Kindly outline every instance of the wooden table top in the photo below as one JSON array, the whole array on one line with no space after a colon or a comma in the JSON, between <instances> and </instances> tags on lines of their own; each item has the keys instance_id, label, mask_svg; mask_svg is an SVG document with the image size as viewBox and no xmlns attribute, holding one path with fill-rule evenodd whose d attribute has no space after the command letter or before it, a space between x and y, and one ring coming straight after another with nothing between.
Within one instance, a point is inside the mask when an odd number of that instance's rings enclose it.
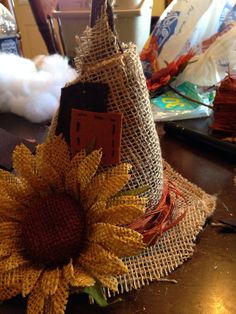
<instances>
[{"instance_id":1,"label":"wooden table top","mask_svg":"<svg viewBox=\"0 0 236 314\"><path fill-rule=\"evenodd\" d=\"M109 314L195 314L230 314L236 313L236 232L209 225L210 221L217 222L221 219L236 218L236 187L232 184L235 173L236 162L227 160L215 152L211 152L207 150L166 135L161 129L159 133L163 157L173 168L189 180L203 189L210 194L217 196L217 206L213 217L206 224L203 232L199 234L193 257L169 275L168 279L175 279L177 283L154 282L140 289L121 296L124 301L111 305L106 308L99 308L95 305L89 305L86 299L74 295L70 297L66 314L82 313L98 314L102 313ZM45 125L32 124L18 117L8 114L1 114L0 119L0 127L18 136L31 141L41 142L47 129ZM0 314L18 314L26 312L26 301L18 297L0 305ZM201 119L196 122L201 127Z\"/></svg>"}]
</instances>

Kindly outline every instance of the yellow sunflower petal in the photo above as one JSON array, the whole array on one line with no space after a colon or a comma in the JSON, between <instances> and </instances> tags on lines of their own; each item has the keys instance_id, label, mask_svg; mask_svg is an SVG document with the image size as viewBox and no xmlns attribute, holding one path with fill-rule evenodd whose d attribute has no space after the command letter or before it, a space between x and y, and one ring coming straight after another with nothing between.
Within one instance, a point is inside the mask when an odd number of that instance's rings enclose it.
<instances>
[{"instance_id":1,"label":"yellow sunflower petal","mask_svg":"<svg viewBox=\"0 0 236 314\"><path fill-rule=\"evenodd\" d=\"M0 239L18 236L20 232L20 227L19 223L15 222L3 222L1 223L0 224Z\"/></svg>"},{"instance_id":2,"label":"yellow sunflower petal","mask_svg":"<svg viewBox=\"0 0 236 314\"><path fill-rule=\"evenodd\" d=\"M91 181L88 187L83 192L83 197L85 200L85 207L88 208L95 202L99 200L107 200L111 196L120 191L123 187L128 181L130 177L128 173L131 168L132 167L128 164L123 163L104 172L100 174L95 176ZM115 187L112 189L113 185Z\"/></svg>"},{"instance_id":3,"label":"yellow sunflower petal","mask_svg":"<svg viewBox=\"0 0 236 314\"><path fill-rule=\"evenodd\" d=\"M90 208L92 204L94 204L97 200L97 198L100 193L106 178L105 174L104 173L100 173L102 174L97 175L93 178L92 179L90 183L87 187L82 193L81 195L83 202L84 208L86 209Z\"/></svg>"},{"instance_id":4,"label":"yellow sunflower petal","mask_svg":"<svg viewBox=\"0 0 236 314\"><path fill-rule=\"evenodd\" d=\"M72 169L77 170L79 165L84 158L86 157L86 153L84 149L83 149L75 155L72 159L70 163L70 165L71 171Z\"/></svg>"},{"instance_id":5,"label":"yellow sunflower petal","mask_svg":"<svg viewBox=\"0 0 236 314\"><path fill-rule=\"evenodd\" d=\"M87 186L90 181L95 174L100 163L102 156L102 151L100 150L94 150L94 151L84 158L80 163L78 167L77 177L79 185L80 185L80 190L83 191Z\"/></svg>"},{"instance_id":6,"label":"yellow sunflower petal","mask_svg":"<svg viewBox=\"0 0 236 314\"><path fill-rule=\"evenodd\" d=\"M100 244L105 248L120 257L130 256L136 254L144 249L143 236L137 232L132 230L128 228L120 227L108 224L102 223L94 224L93 229L89 238L89 240Z\"/></svg>"},{"instance_id":7,"label":"yellow sunflower petal","mask_svg":"<svg viewBox=\"0 0 236 314\"><path fill-rule=\"evenodd\" d=\"M122 163L118 165L109 169L108 168L107 174L108 176L113 175L111 176L122 175L128 174L132 167L131 164L126 163Z\"/></svg>"},{"instance_id":8,"label":"yellow sunflower petal","mask_svg":"<svg viewBox=\"0 0 236 314\"><path fill-rule=\"evenodd\" d=\"M13 208L9 207L8 209L4 209L5 210L0 209L0 223L7 222L18 222L22 221L23 216L21 211L20 211L18 207L18 209ZM9 208L10 208L12 209L10 211Z\"/></svg>"},{"instance_id":9,"label":"yellow sunflower petal","mask_svg":"<svg viewBox=\"0 0 236 314\"><path fill-rule=\"evenodd\" d=\"M8 196L8 197L16 202L16 204L26 203L26 204L30 202L34 199L35 195L34 191L28 183L27 185L27 181L22 178L20 178L16 177L13 173L7 172L9 171L0 170L0 200L2 195L3 196L2 192L5 192ZM12 206L12 208L19 207L21 206L16 205L18 206Z\"/></svg>"},{"instance_id":10,"label":"yellow sunflower petal","mask_svg":"<svg viewBox=\"0 0 236 314\"><path fill-rule=\"evenodd\" d=\"M77 178L77 169L72 169L68 174L66 177L65 182L65 187L67 194L68 194L74 197L74 198L78 199L80 194L79 191L79 186Z\"/></svg>"},{"instance_id":11,"label":"yellow sunflower petal","mask_svg":"<svg viewBox=\"0 0 236 314\"><path fill-rule=\"evenodd\" d=\"M43 271L43 268L36 268L30 267L32 268L28 268L24 273L22 288L22 296L25 297L31 292L38 280L40 276Z\"/></svg>"},{"instance_id":12,"label":"yellow sunflower petal","mask_svg":"<svg viewBox=\"0 0 236 314\"><path fill-rule=\"evenodd\" d=\"M37 147L36 156L37 160L41 160L40 164L47 164L51 165L54 170L60 175L58 176L64 177L68 170L70 163L70 153L69 148L65 140L60 136L56 136L51 139L52 140L47 141L43 144L42 144Z\"/></svg>"},{"instance_id":13,"label":"yellow sunflower petal","mask_svg":"<svg viewBox=\"0 0 236 314\"><path fill-rule=\"evenodd\" d=\"M66 175L65 184L66 189L67 193L76 198L80 197L79 196L79 185L77 177L78 169L79 165L81 162L86 156L85 150L82 150L74 156L71 161L70 165L70 169Z\"/></svg>"},{"instance_id":14,"label":"yellow sunflower petal","mask_svg":"<svg viewBox=\"0 0 236 314\"><path fill-rule=\"evenodd\" d=\"M32 291L29 296L27 304L27 314L44 314L45 297L40 288L41 283L39 280L34 287Z\"/></svg>"},{"instance_id":15,"label":"yellow sunflower petal","mask_svg":"<svg viewBox=\"0 0 236 314\"><path fill-rule=\"evenodd\" d=\"M55 293L58 287L60 276L60 270L57 268L50 270L45 270L42 276L42 290L45 296L52 295Z\"/></svg>"},{"instance_id":16,"label":"yellow sunflower petal","mask_svg":"<svg viewBox=\"0 0 236 314\"><path fill-rule=\"evenodd\" d=\"M69 263L63 266L63 276L68 284L69 283L74 279L74 268L72 258Z\"/></svg>"},{"instance_id":17,"label":"yellow sunflower petal","mask_svg":"<svg viewBox=\"0 0 236 314\"><path fill-rule=\"evenodd\" d=\"M78 265L74 267L74 277L72 281L69 283L74 287L84 287L93 286L95 283L95 279L92 277Z\"/></svg>"},{"instance_id":18,"label":"yellow sunflower petal","mask_svg":"<svg viewBox=\"0 0 236 314\"><path fill-rule=\"evenodd\" d=\"M84 268L93 273L93 271L102 275L115 276L125 273L128 271L126 266L122 261L121 259L120 259L112 253L106 250L101 246L97 244L93 243L90 243L90 244L85 252L86 253L81 254L79 258L79 264Z\"/></svg>"},{"instance_id":19,"label":"yellow sunflower petal","mask_svg":"<svg viewBox=\"0 0 236 314\"><path fill-rule=\"evenodd\" d=\"M44 314L54 314L53 303L52 305L51 299L49 296L46 300L45 298L44 310Z\"/></svg>"},{"instance_id":20,"label":"yellow sunflower petal","mask_svg":"<svg viewBox=\"0 0 236 314\"><path fill-rule=\"evenodd\" d=\"M128 182L130 178L130 175L128 174L123 174L121 175L112 175L107 178L104 182L99 194L97 198L97 201L105 201L120 191Z\"/></svg>"},{"instance_id":21,"label":"yellow sunflower petal","mask_svg":"<svg viewBox=\"0 0 236 314\"><path fill-rule=\"evenodd\" d=\"M139 217L143 214L145 213L145 208L138 207L131 205L119 205L112 207L108 208L104 207L99 211L99 210L94 211L90 210L89 215L91 223L95 223L100 222L108 223L116 225L126 224L130 223L135 219Z\"/></svg>"},{"instance_id":22,"label":"yellow sunflower petal","mask_svg":"<svg viewBox=\"0 0 236 314\"><path fill-rule=\"evenodd\" d=\"M24 265L28 265L30 262L24 259L22 255L21 254L17 252L13 252L10 256L5 259L0 261L0 271L6 272L14 269Z\"/></svg>"},{"instance_id":23,"label":"yellow sunflower petal","mask_svg":"<svg viewBox=\"0 0 236 314\"><path fill-rule=\"evenodd\" d=\"M105 201L98 201L100 202L96 202L88 209L87 210L87 223L90 224L94 224L106 209L107 205L107 202Z\"/></svg>"},{"instance_id":24,"label":"yellow sunflower petal","mask_svg":"<svg viewBox=\"0 0 236 314\"><path fill-rule=\"evenodd\" d=\"M103 286L108 288L109 289L113 291L118 291L118 282L117 278L109 276L105 276L95 272L94 274L99 281L100 281Z\"/></svg>"},{"instance_id":25,"label":"yellow sunflower petal","mask_svg":"<svg viewBox=\"0 0 236 314\"><path fill-rule=\"evenodd\" d=\"M4 216L6 215L2 215L1 217L0 215L0 223L5 222L7 222L12 219L9 217L10 218L6 217Z\"/></svg>"},{"instance_id":26,"label":"yellow sunflower petal","mask_svg":"<svg viewBox=\"0 0 236 314\"><path fill-rule=\"evenodd\" d=\"M81 287L90 286L94 285L95 281L95 279L90 276L83 270L81 268L79 265L73 265L72 259L69 263L63 267L63 276L65 279L67 283L74 287Z\"/></svg>"},{"instance_id":27,"label":"yellow sunflower petal","mask_svg":"<svg viewBox=\"0 0 236 314\"><path fill-rule=\"evenodd\" d=\"M60 174L49 164L41 163L43 164L37 164L37 174L44 180L45 184L49 185L52 190L56 190L58 194L59 193L63 193L65 191L64 184L64 178L60 176Z\"/></svg>"},{"instance_id":28,"label":"yellow sunflower petal","mask_svg":"<svg viewBox=\"0 0 236 314\"><path fill-rule=\"evenodd\" d=\"M10 238L0 240L0 258L8 256L10 256L12 252L16 250L16 246L17 248L19 244L19 238L12 237L8 237Z\"/></svg>"},{"instance_id":29,"label":"yellow sunflower petal","mask_svg":"<svg viewBox=\"0 0 236 314\"><path fill-rule=\"evenodd\" d=\"M106 212L105 210L100 220L101 221L105 223L116 224L126 224L130 223L135 219L139 217L145 213L145 207L141 208L133 205L118 205L110 208L107 208Z\"/></svg>"},{"instance_id":30,"label":"yellow sunflower petal","mask_svg":"<svg viewBox=\"0 0 236 314\"><path fill-rule=\"evenodd\" d=\"M47 191L50 191L48 187L43 180L36 175L36 165L35 158L27 147L23 145L18 145L20 146L17 146L13 154L13 166L16 171L17 176L24 178L32 187L34 191L38 191L42 194Z\"/></svg>"},{"instance_id":31,"label":"yellow sunflower petal","mask_svg":"<svg viewBox=\"0 0 236 314\"><path fill-rule=\"evenodd\" d=\"M13 166L19 176L25 177L27 179L32 177L32 174L35 174L35 158L32 154L31 152L25 145L21 144L22 145L17 146L14 151L13 154Z\"/></svg>"},{"instance_id":32,"label":"yellow sunflower petal","mask_svg":"<svg viewBox=\"0 0 236 314\"><path fill-rule=\"evenodd\" d=\"M24 267L20 267L20 268L15 269L8 272L0 272L0 291L1 289L4 290L5 288L16 287L21 287L25 269Z\"/></svg>"},{"instance_id":33,"label":"yellow sunflower petal","mask_svg":"<svg viewBox=\"0 0 236 314\"><path fill-rule=\"evenodd\" d=\"M60 281L60 282L56 291L51 297L50 295L51 307L51 313L56 314L64 314L66 309L67 301L68 303L69 291L68 285L66 282Z\"/></svg>"},{"instance_id":34,"label":"yellow sunflower petal","mask_svg":"<svg viewBox=\"0 0 236 314\"><path fill-rule=\"evenodd\" d=\"M27 271L27 269L23 267L16 269L6 272L1 273L0 278L0 301L4 301L13 297L21 293L22 293L22 284L23 280L26 280L25 275Z\"/></svg>"},{"instance_id":35,"label":"yellow sunflower petal","mask_svg":"<svg viewBox=\"0 0 236 314\"><path fill-rule=\"evenodd\" d=\"M0 198L0 223L11 221L16 221L21 220L21 214L19 209L22 207L20 203L14 199L13 199L8 195L6 191L2 190L1 189Z\"/></svg>"},{"instance_id":36,"label":"yellow sunflower petal","mask_svg":"<svg viewBox=\"0 0 236 314\"><path fill-rule=\"evenodd\" d=\"M4 240L0 242L0 259L4 258L2 257L6 257L10 255L11 255L13 247L12 249L12 247L9 242L9 239L4 239Z\"/></svg>"},{"instance_id":37,"label":"yellow sunflower petal","mask_svg":"<svg viewBox=\"0 0 236 314\"><path fill-rule=\"evenodd\" d=\"M5 301L11 299L11 298L16 296L21 293L21 287L19 286L17 287L13 287L9 288L9 287L4 289L0 289L0 302Z\"/></svg>"},{"instance_id":38,"label":"yellow sunflower petal","mask_svg":"<svg viewBox=\"0 0 236 314\"><path fill-rule=\"evenodd\" d=\"M8 210L9 212L9 209L14 208L18 208L20 207L20 203L19 202L15 200L10 197L9 196L3 189L1 189L0 194L0 203L1 201L0 213L3 212L5 211L3 210Z\"/></svg>"},{"instance_id":39,"label":"yellow sunflower petal","mask_svg":"<svg viewBox=\"0 0 236 314\"><path fill-rule=\"evenodd\" d=\"M143 207L147 206L148 201L147 198L136 196L129 195L125 195L123 196L115 197L109 200L108 202L108 206L110 207L120 205L133 205L137 207L143 208Z\"/></svg>"}]
</instances>

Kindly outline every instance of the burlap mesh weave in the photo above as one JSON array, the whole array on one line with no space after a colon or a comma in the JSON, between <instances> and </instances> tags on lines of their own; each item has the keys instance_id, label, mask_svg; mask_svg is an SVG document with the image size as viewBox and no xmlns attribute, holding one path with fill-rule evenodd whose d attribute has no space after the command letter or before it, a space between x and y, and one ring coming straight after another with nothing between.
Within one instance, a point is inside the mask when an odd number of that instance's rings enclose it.
<instances>
[{"instance_id":1,"label":"burlap mesh weave","mask_svg":"<svg viewBox=\"0 0 236 314\"><path fill-rule=\"evenodd\" d=\"M108 111L123 112L123 120L121 150L121 162L127 162L132 164L131 179L127 187L129 189L150 185L150 190L143 195L150 200L150 207L154 207L158 202L161 196L163 187L163 174L161 154L158 135L157 135L151 111L150 103L146 83L141 64L134 45L130 44L125 46L121 49L116 37L110 29L108 23L108 18L104 12L93 28L87 28L81 38L77 38L77 56L75 62L78 73L78 78L75 82L94 82L107 83L110 89L108 97ZM55 115L49 135L55 133L56 117Z\"/></svg>"},{"instance_id":2,"label":"burlap mesh weave","mask_svg":"<svg viewBox=\"0 0 236 314\"><path fill-rule=\"evenodd\" d=\"M132 164L132 176L129 182L128 189L149 185L150 189L144 194L150 201L150 207L156 206L162 194L163 188L163 166L158 138L152 116L146 83L139 58L133 44L125 45L121 49L116 37L109 28L106 14L103 13L93 28L87 28L82 36L77 39L77 57L75 62L78 73L78 79L71 83L86 82L105 83L109 85L108 106L108 111L117 111L123 113L123 124L121 148L121 161ZM193 255L196 236L201 230L206 218L214 211L215 200L200 189L193 185L171 169L169 165L165 163L165 177L176 185L185 197L177 200L176 211L180 212L187 207L187 211L183 219L174 227L166 232L160 239L156 245L146 249L139 255L135 256L129 240L122 246L122 240L128 238L121 234L116 226L111 230L104 230L102 225L97 226L93 229L95 233L93 238L98 240L100 245L106 243L106 239L111 239L115 231L121 248L125 247L130 251L129 257L123 259L128 269L128 273L118 276L119 292L123 292L138 288L152 281L168 275L172 271ZM115 290L111 282L107 276L97 273L93 264L95 251L92 247L82 261L86 269L93 267L93 274L104 286ZM114 266L109 261L109 256L104 255L106 271L111 271L107 268ZM55 115L49 136L54 133L57 120ZM122 253L115 248L119 257ZM110 289L106 294L111 295ZM99 250L99 256L103 250ZM109 231L109 236L105 233Z\"/></svg>"},{"instance_id":3,"label":"burlap mesh weave","mask_svg":"<svg viewBox=\"0 0 236 314\"><path fill-rule=\"evenodd\" d=\"M165 165L164 177L174 182L183 194L185 201L180 198L176 205L177 209L184 206L186 209L186 200L188 207L185 217L174 227L165 233L160 239L156 245L146 249L139 255L125 258L124 261L130 271L126 274L118 277L119 285L119 292L121 293L137 289L153 281L166 276L192 256L194 251L196 235L201 231L206 219L212 214L215 208L215 198L207 194L203 190L191 183L176 172L165 162ZM108 291L108 296L110 296L112 292Z\"/></svg>"},{"instance_id":4,"label":"burlap mesh weave","mask_svg":"<svg viewBox=\"0 0 236 314\"><path fill-rule=\"evenodd\" d=\"M38 263L51 266L63 264L69 261L70 257L76 256L83 246L82 244L85 225L83 214L83 210L79 202L65 194L54 194L56 195L51 195L31 206L30 210L26 214L22 223L22 232L21 236L23 245L26 250L27 256L28 257Z\"/></svg>"},{"instance_id":5,"label":"burlap mesh weave","mask_svg":"<svg viewBox=\"0 0 236 314\"><path fill-rule=\"evenodd\" d=\"M61 136L53 138L37 147L34 155L22 145L16 148L13 156L14 172L10 175L4 170L0 170L0 202L4 206L0 214L0 302L19 294L28 298L27 307L27 313L64 313L68 299L69 293L75 289L92 286L98 280L109 289L116 291L118 284L116 277L128 270L121 257L134 255L142 251L144 247L142 235L124 226L145 212L145 199L130 195L116 195L126 184L129 179L130 164L121 164L109 169L104 173L96 174L102 155L101 150L95 150L87 155L83 150L71 159L69 155L69 148L65 140ZM17 196L21 190L22 195L16 203L14 190ZM19 215L15 215L15 205L18 210ZM28 195L30 202L26 201Z\"/></svg>"}]
</instances>

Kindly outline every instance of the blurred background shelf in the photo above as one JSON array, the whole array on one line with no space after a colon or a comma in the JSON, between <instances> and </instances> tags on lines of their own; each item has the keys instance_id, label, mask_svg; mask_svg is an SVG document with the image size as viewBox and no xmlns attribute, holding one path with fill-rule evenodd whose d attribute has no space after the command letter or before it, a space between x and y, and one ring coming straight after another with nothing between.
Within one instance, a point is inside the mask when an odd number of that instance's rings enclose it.
<instances>
[{"instance_id":1,"label":"blurred background shelf","mask_svg":"<svg viewBox=\"0 0 236 314\"><path fill-rule=\"evenodd\" d=\"M33 2L38 6L42 3L42 5L47 7L52 3L55 9L58 1L52 0L0 0L0 3L7 7L11 13L15 16L21 37L22 51L23 56L28 58L32 58L37 55L44 54L48 54L48 49L39 30L36 20L31 8ZM152 13L153 21L156 21L163 11L168 2L164 0L153 0L153 6ZM56 36L60 38L60 34L58 25L56 20L54 17L53 22L55 28ZM65 0L66 4L67 0Z\"/></svg>"}]
</instances>

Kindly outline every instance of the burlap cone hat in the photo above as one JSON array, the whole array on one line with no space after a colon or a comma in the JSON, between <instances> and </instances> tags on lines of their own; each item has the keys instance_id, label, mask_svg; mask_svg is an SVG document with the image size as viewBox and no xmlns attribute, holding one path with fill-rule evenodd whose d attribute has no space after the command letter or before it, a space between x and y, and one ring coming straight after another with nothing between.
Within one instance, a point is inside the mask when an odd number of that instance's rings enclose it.
<instances>
[{"instance_id":1,"label":"burlap cone hat","mask_svg":"<svg viewBox=\"0 0 236 314\"><path fill-rule=\"evenodd\" d=\"M102 5L106 1L93 1L94 27L87 29L82 36L77 38L77 43L75 64L78 72L78 77L76 81L69 84L92 82L109 84L109 91L107 101L107 112L121 112L123 116L121 143L120 151L121 157L120 162L127 162L132 164L131 179L128 184L128 188L135 188L143 186L149 186L148 191L144 194L149 200L151 207L155 207L160 199L163 187L163 167L159 141L152 116L151 108L145 79L139 57L136 51L136 47L132 44L122 47L113 31L113 22L109 20L107 12ZM98 105L97 112L100 109Z\"/></svg>"},{"instance_id":2,"label":"burlap cone hat","mask_svg":"<svg viewBox=\"0 0 236 314\"><path fill-rule=\"evenodd\" d=\"M17 147L13 155L14 174L0 169L0 302L19 294L28 298L27 313L64 313L71 292L84 292L92 296L103 296L95 301L104 306L107 302L103 295L104 291L108 297L113 293L121 293L135 289L167 275L193 254L194 242L206 219L214 211L215 199L179 175L162 159L159 141L151 113L147 89L140 61L133 44L121 45L114 32L111 6L105 1L93 1L92 28L87 28L81 37L77 39L77 56L75 62L78 73L77 80L69 83L62 91L60 107L54 118L45 142L37 147L34 155L23 145Z\"/></svg>"}]
</instances>

